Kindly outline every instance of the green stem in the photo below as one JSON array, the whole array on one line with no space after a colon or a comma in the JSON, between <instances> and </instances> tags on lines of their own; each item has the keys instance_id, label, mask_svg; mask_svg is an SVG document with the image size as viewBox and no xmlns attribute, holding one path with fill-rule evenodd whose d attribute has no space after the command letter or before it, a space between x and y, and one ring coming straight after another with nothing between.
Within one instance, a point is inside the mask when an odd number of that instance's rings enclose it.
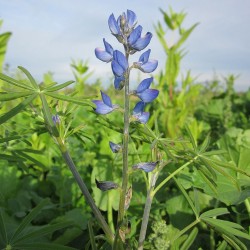
<instances>
[{"instance_id":1,"label":"green stem","mask_svg":"<svg viewBox=\"0 0 250 250\"><path fill-rule=\"evenodd\" d=\"M195 157L191 160L186 163L180 167L172 173L157 186L153 192L153 195L155 195L165 184L177 174L181 171L186 167L195 161L198 157L197 155L196 157Z\"/></svg>"},{"instance_id":2,"label":"green stem","mask_svg":"<svg viewBox=\"0 0 250 250\"><path fill-rule=\"evenodd\" d=\"M176 235L172 241L173 242L174 242L182 235L201 221L200 220L199 218L197 219L193 222L183 229Z\"/></svg>"},{"instance_id":3,"label":"green stem","mask_svg":"<svg viewBox=\"0 0 250 250\"><path fill-rule=\"evenodd\" d=\"M125 204L126 194L128 186L128 155L129 133L129 119L130 113L129 92L129 81L130 69L128 69L124 75L125 79L124 102L124 120L123 141L123 160L122 181L122 188L120 193L120 197L118 214L118 218L116 232L115 239L113 247L114 250L118 249L121 250L123 249L123 244L119 235L119 232L123 222L125 214ZM129 54L126 52L126 57L128 61ZM127 51L126 49L124 50Z\"/></svg>"},{"instance_id":4,"label":"green stem","mask_svg":"<svg viewBox=\"0 0 250 250\"><path fill-rule=\"evenodd\" d=\"M138 250L143 250L143 247L146 235L147 228L150 212L153 198L154 194L153 190L154 190L155 183L157 179L158 175L158 173L154 173L151 177L150 186L147 193L146 203L145 204L141 227L139 239L139 245Z\"/></svg>"},{"instance_id":5,"label":"green stem","mask_svg":"<svg viewBox=\"0 0 250 250\"><path fill-rule=\"evenodd\" d=\"M107 209L108 223L110 228L112 232L115 232L113 220L113 216L112 201L110 195L110 193L107 193L108 197L108 205Z\"/></svg>"},{"instance_id":6,"label":"green stem","mask_svg":"<svg viewBox=\"0 0 250 250\"><path fill-rule=\"evenodd\" d=\"M69 153L68 152L66 147L62 141L61 138L57 137L56 139L57 141L63 157L66 163L71 171L73 175L87 202L91 208L99 224L103 230L106 236L109 243L112 244L114 237L112 232L101 213L97 206L96 206L94 201L90 193L89 192L87 187L83 181L78 171L77 170L75 165Z\"/></svg>"}]
</instances>

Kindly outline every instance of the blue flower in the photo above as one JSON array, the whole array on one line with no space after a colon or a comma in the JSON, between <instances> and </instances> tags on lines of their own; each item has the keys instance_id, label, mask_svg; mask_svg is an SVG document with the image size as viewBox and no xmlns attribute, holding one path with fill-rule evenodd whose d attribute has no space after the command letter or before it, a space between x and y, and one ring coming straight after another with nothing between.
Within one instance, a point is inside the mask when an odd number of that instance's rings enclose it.
<instances>
[{"instance_id":1,"label":"blue flower","mask_svg":"<svg viewBox=\"0 0 250 250\"><path fill-rule=\"evenodd\" d=\"M96 107L95 112L99 114L107 114L111 112L115 109L118 108L118 105L113 105L111 101L110 97L101 91L102 98L102 102L101 100L93 100L92 102L96 104Z\"/></svg>"},{"instance_id":2,"label":"blue flower","mask_svg":"<svg viewBox=\"0 0 250 250\"><path fill-rule=\"evenodd\" d=\"M142 26L139 25L139 26L132 31L128 38L128 43L130 50L130 54L132 54L136 52L136 51L140 51L147 47L148 43L149 44L152 37L152 33L148 32L146 34L144 37L141 37L142 30Z\"/></svg>"},{"instance_id":3,"label":"blue flower","mask_svg":"<svg viewBox=\"0 0 250 250\"><path fill-rule=\"evenodd\" d=\"M155 168L159 162L160 161L155 161L157 162L145 162L139 163L135 165L132 167L135 171L135 169L140 169L146 172L152 172Z\"/></svg>"},{"instance_id":4,"label":"blue flower","mask_svg":"<svg viewBox=\"0 0 250 250\"><path fill-rule=\"evenodd\" d=\"M157 67L158 65L158 61L156 60L149 60L149 57L151 50L149 49L140 56L139 61L134 63L134 67L138 68L139 69L143 72L146 73L150 73L154 71Z\"/></svg>"},{"instance_id":5,"label":"blue flower","mask_svg":"<svg viewBox=\"0 0 250 250\"><path fill-rule=\"evenodd\" d=\"M113 54L113 60L111 64L112 68L112 70L115 76L119 77L123 76L126 71L127 71L128 67L128 62L126 58L123 53L117 50L115 50Z\"/></svg>"},{"instance_id":6,"label":"blue flower","mask_svg":"<svg viewBox=\"0 0 250 250\"><path fill-rule=\"evenodd\" d=\"M101 48L97 48L95 49L95 53L96 57L100 60L108 63L108 62L112 61L113 57L113 49L111 45L103 39L104 47L105 45L105 50Z\"/></svg>"},{"instance_id":7,"label":"blue flower","mask_svg":"<svg viewBox=\"0 0 250 250\"><path fill-rule=\"evenodd\" d=\"M56 115L52 115L52 119L55 125L60 124L61 120L60 121L60 117L57 113Z\"/></svg>"},{"instance_id":8,"label":"blue flower","mask_svg":"<svg viewBox=\"0 0 250 250\"><path fill-rule=\"evenodd\" d=\"M110 147L113 153L117 153L121 150L122 146L118 144L116 144L110 141L109 144Z\"/></svg>"},{"instance_id":9,"label":"blue flower","mask_svg":"<svg viewBox=\"0 0 250 250\"><path fill-rule=\"evenodd\" d=\"M150 86L153 80L153 77L145 79L138 85L136 92L135 90L135 94L145 103L148 103L153 101L158 95L159 93L159 91L155 89L149 89Z\"/></svg>"},{"instance_id":10,"label":"blue flower","mask_svg":"<svg viewBox=\"0 0 250 250\"><path fill-rule=\"evenodd\" d=\"M145 124L148 121L149 117L149 112L144 112L145 103L141 101L137 103L133 110L133 118L134 118L141 123Z\"/></svg>"}]
</instances>

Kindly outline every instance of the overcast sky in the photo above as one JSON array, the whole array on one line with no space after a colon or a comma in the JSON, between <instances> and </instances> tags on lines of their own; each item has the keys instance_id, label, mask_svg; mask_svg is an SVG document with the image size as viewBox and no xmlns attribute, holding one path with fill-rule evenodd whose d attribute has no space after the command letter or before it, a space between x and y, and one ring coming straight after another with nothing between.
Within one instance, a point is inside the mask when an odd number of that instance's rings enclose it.
<instances>
[{"instance_id":1,"label":"overcast sky","mask_svg":"<svg viewBox=\"0 0 250 250\"><path fill-rule=\"evenodd\" d=\"M184 73L191 68L193 76L197 76L199 81L211 80L216 73L219 77L231 74L241 74L235 85L238 90L247 90L250 86L250 0L212 0L208 1L202 0L133 0L121 1L109 0L103 1L93 0L89 1L79 0L21 0L0 0L0 19L5 20L0 33L10 30L13 34L9 43L5 62L9 64L13 70L19 65L26 67L38 80L42 82L43 74L49 71L53 71L55 80L59 82L73 79L70 64L72 59L79 59L88 60L90 68L95 72L94 77L106 76L106 81L111 74L110 65L101 62L96 59L94 53L95 47L103 47L102 37L112 44L114 48L118 45L110 33L107 23L108 16L113 12L116 17L129 8L137 14L138 21L143 27L144 34L148 31L155 33L153 25L159 21L164 22L159 9L168 10L170 4L175 11L183 10L188 13L183 26L187 28L196 22L200 23L191 35L185 46L188 53L181 64L181 72ZM165 60L163 50L154 34L150 47L152 58L159 60L159 70L164 67Z\"/></svg>"}]
</instances>

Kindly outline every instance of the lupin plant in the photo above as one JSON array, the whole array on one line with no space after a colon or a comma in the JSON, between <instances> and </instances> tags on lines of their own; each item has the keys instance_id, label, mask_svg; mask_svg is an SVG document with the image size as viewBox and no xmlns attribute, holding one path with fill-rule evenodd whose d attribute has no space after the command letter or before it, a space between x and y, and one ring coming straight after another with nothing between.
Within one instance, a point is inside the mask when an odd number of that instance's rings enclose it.
<instances>
[{"instance_id":1,"label":"lupin plant","mask_svg":"<svg viewBox=\"0 0 250 250\"><path fill-rule=\"evenodd\" d=\"M153 77L147 78L141 81L136 90L130 91L130 71L136 69L146 73L151 73L158 67L158 60L150 60L149 58L151 50L149 49L144 52L140 55L138 60L130 64L129 59L132 54L139 53L149 45L152 37L152 33L148 32L142 37L142 26L137 24L137 18L135 13L129 9L127 12L120 15L117 20L113 14L109 16L108 22L109 28L111 32L123 46L124 51L114 50L112 45L107 42L106 39L103 39L104 49L100 48L95 48L95 54L97 58L106 63L111 63L112 71L114 75L114 88L118 91L124 91L124 105L122 109L116 105L112 103L111 98L101 91L102 101L98 100L93 101L96 105L95 113L103 115L119 110L123 110L123 142L121 147L111 142L110 145L112 152L118 152L121 148L123 157L122 184L120 194L120 198L118 214L118 220L114 245L114 249L120 249L125 239L121 237L127 226L124 219L128 201L129 179L130 166L128 164L129 147L128 149L130 133L129 135L130 122L138 122L144 124L149 120L149 112L144 111L146 104L151 102L158 96L159 92L158 90L149 88L153 81ZM140 169L146 172L152 172L158 163L159 162L146 162L134 165L132 169ZM134 107L132 113L130 107L130 95L135 95L140 99ZM103 186L104 191L110 188L117 188L117 185L110 182L105 182ZM140 238L142 247L145 237L145 227L148 225L143 225L144 229ZM97 181L96 183L99 189L101 184Z\"/></svg>"}]
</instances>

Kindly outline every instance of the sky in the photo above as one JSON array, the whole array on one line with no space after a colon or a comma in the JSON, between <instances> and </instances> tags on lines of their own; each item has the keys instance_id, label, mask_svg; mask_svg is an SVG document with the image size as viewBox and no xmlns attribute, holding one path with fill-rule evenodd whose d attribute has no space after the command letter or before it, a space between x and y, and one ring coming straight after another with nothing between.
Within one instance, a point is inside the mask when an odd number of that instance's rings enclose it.
<instances>
[{"instance_id":1,"label":"sky","mask_svg":"<svg viewBox=\"0 0 250 250\"><path fill-rule=\"evenodd\" d=\"M195 23L200 23L183 46L188 53L183 59L181 66L181 75L191 69L192 77L197 77L197 82L203 82L211 80L216 76L222 78L230 74L240 75L235 84L236 90L247 90L250 86L250 0L212 0L208 1L202 0L135 0L120 1L110 0L103 1L93 0L89 1L79 0L21 0L0 0L0 17L4 22L0 32L9 31L13 33L9 43L5 61L14 70L20 65L28 69L38 81L42 81L44 73L50 71L54 73L54 79L60 83L74 78L70 66L72 59L76 60L80 59L88 61L90 69L95 71L90 81L104 77L103 83L109 82L112 76L110 64L106 64L95 58L94 51L95 47L103 47L102 39L105 38L115 49L121 47L110 33L107 22L109 16L112 12L117 17L129 8L137 14L138 23L143 26L143 33L149 31L153 33L153 37L149 47L151 51L151 58L160 61L156 73L164 68L166 58L154 30L154 26L159 20L163 25L163 17L158 8L168 11L170 5L176 12L185 11L187 15L182 27L188 28ZM170 35L171 39L175 39L174 35Z\"/></svg>"}]
</instances>

